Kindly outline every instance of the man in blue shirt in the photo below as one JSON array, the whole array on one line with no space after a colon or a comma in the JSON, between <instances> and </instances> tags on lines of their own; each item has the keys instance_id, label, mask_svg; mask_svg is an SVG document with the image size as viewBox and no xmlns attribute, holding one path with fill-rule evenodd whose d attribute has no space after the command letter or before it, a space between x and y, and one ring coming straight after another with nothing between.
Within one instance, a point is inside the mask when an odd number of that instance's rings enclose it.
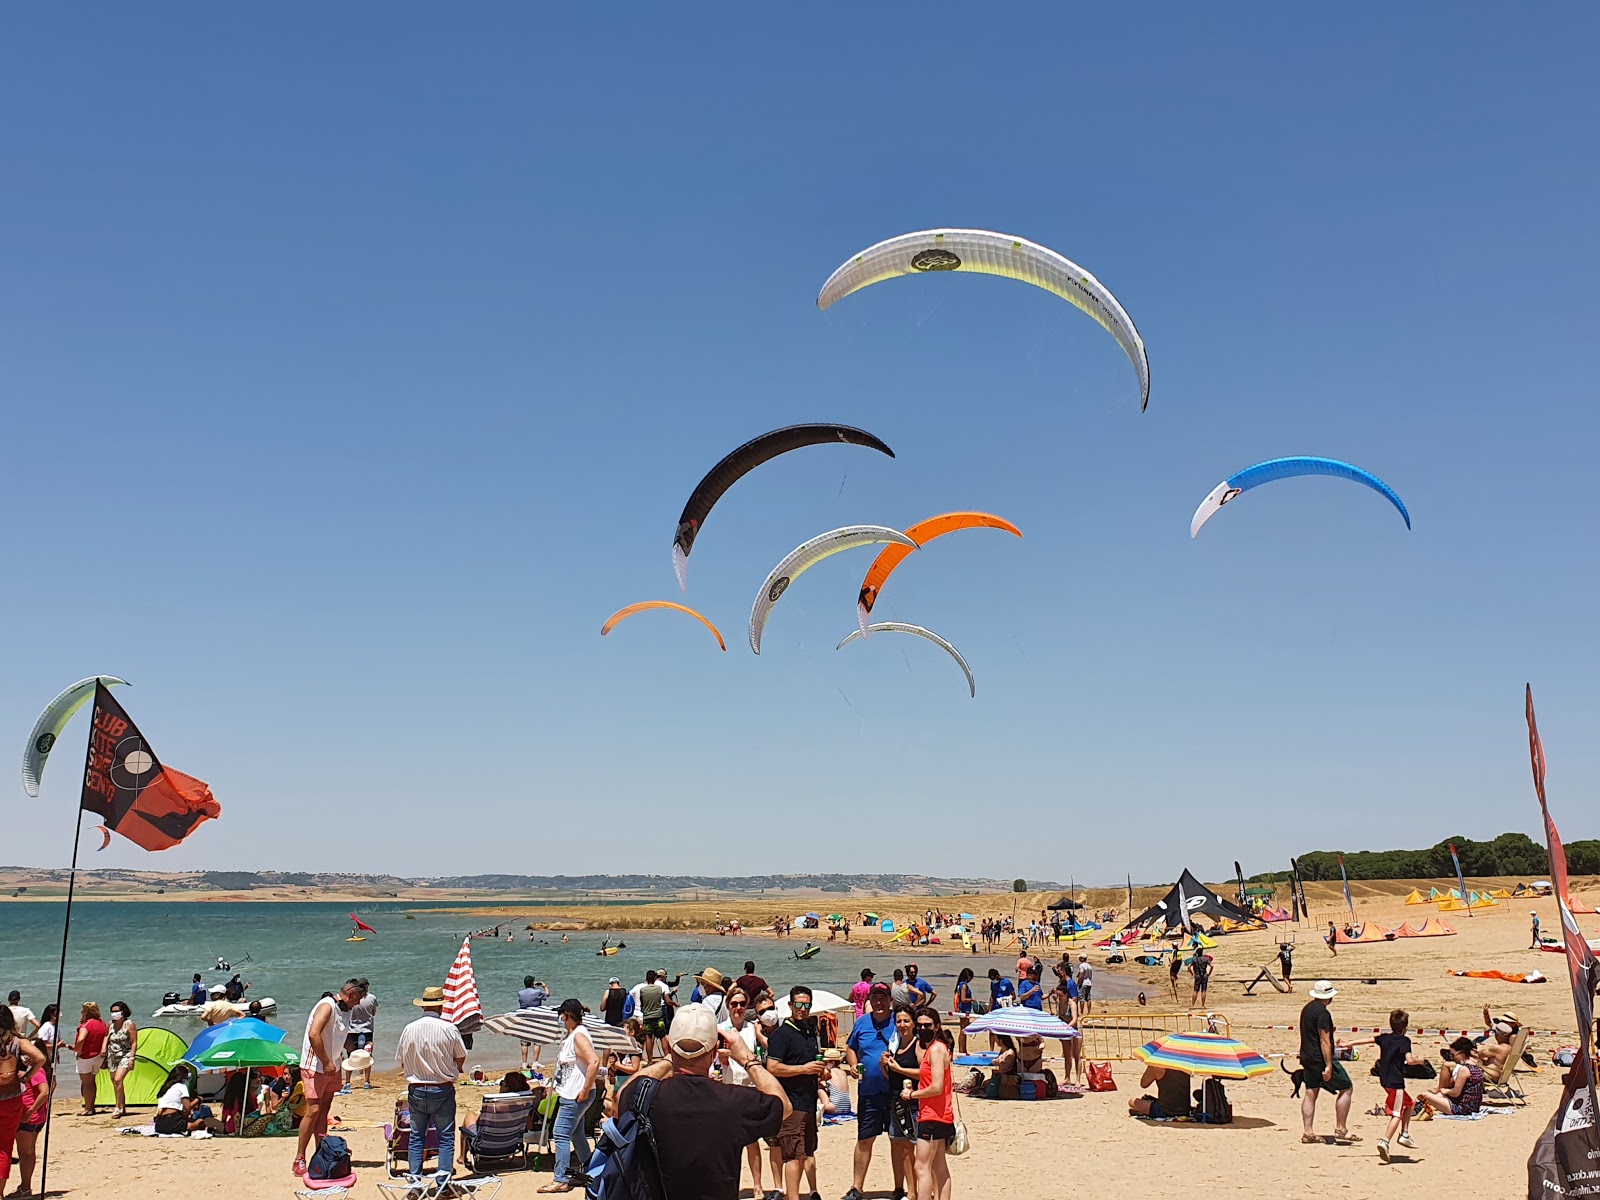
<instances>
[{"instance_id":1,"label":"man in blue shirt","mask_svg":"<svg viewBox=\"0 0 1600 1200\"><path fill-rule=\"evenodd\" d=\"M937 993L933 987L919 976L917 964L909 963L905 967L906 985L921 994L913 999L914 1007L932 1006L937 997Z\"/></svg>"},{"instance_id":2,"label":"man in blue shirt","mask_svg":"<svg viewBox=\"0 0 1600 1200\"><path fill-rule=\"evenodd\" d=\"M996 968L989 968L988 975L990 980L991 1000L991 1009L997 1009L1005 1006L1016 995L1016 989L1009 979L1003 977Z\"/></svg>"},{"instance_id":3,"label":"man in blue shirt","mask_svg":"<svg viewBox=\"0 0 1600 1200\"><path fill-rule=\"evenodd\" d=\"M1018 1003L1022 1006L1038 1010L1043 1009L1043 993L1037 965L1033 965L1026 974L1019 979L1017 989Z\"/></svg>"},{"instance_id":4,"label":"man in blue shirt","mask_svg":"<svg viewBox=\"0 0 1600 1200\"><path fill-rule=\"evenodd\" d=\"M190 1005L205 1005L209 999L208 992L202 981L202 976L196 973L193 977L193 983L189 1001Z\"/></svg>"},{"instance_id":5,"label":"man in blue shirt","mask_svg":"<svg viewBox=\"0 0 1600 1200\"><path fill-rule=\"evenodd\" d=\"M519 992L519 1009L528 1010L547 1006L549 998L548 988L531 975L524 978L524 986ZM526 1041L521 1041L522 1066L525 1072L529 1066L529 1053L530 1043ZM542 1055L542 1046L535 1048L533 1063L539 1063Z\"/></svg>"},{"instance_id":6,"label":"man in blue shirt","mask_svg":"<svg viewBox=\"0 0 1600 1200\"><path fill-rule=\"evenodd\" d=\"M859 1080L856 1108L858 1138L853 1161L853 1184L842 1200L861 1200L876 1138L889 1131L892 1098L895 1086L884 1074L881 1063L882 1054L894 1054L899 1048L889 985L875 982L870 989L866 1014L854 1023L846 1045L847 1072ZM899 1155L891 1154L896 1195L904 1193L903 1162Z\"/></svg>"}]
</instances>

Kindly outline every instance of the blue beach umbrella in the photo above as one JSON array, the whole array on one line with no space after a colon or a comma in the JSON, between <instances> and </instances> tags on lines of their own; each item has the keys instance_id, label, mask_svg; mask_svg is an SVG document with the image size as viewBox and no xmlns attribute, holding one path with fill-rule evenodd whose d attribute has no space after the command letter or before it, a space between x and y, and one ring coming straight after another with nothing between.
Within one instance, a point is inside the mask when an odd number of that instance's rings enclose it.
<instances>
[{"instance_id":1,"label":"blue beach umbrella","mask_svg":"<svg viewBox=\"0 0 1600 1200\"><path fill-rule=\"evenodd\" d=\"M221 1042L244 1039L252 1039L275 1043L282 1043L288 1035L286 1031L256 1018L242 1016L205 1029L194 1038L187 1055L192 1061L195 1057Z\"/></svg>"}]
</instances>

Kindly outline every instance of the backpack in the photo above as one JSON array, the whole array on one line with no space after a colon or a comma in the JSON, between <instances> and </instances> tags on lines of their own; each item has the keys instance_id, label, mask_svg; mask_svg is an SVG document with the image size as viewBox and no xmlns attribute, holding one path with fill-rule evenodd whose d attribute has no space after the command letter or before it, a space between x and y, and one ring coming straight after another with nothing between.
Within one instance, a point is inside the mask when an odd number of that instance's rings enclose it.
<instances>
[{"instance_id":1,"label":"backpack","mask_svg":"<svg viewBox=\"0 0 1600 1200\"><path fill-rule=\"evenodd\" d=\"M1211 1077L1204 1080L1201 1091L1201 1097L1204 1122L1210 1124L1227 1124L1232 1122L1232 1107L1228 1100L1221 1080Z\"/></svg>"},{"instance_id":2,"label":"backpack","mask_svg":"<svg viewBox=\"0 0 1600 1200\"><path fill-rule=\"evenodd\" d=\"M622 1014L624 1021L634 1015L636 1007L635 999L631 991L626 994L623 1004Z\"/></svg>"},{"instance_id":3,"label":"backpack","mask_svg":"<svg viewBox=\"0 0 1600 1200\"><path fill-rule=\"evenodd\" d=\"M627 1088L632 1097L629 1107L615 1118L604 1121L587 1169L588 1182L586 1193L589 1200L666 1200L649 1112L659 1084L655 1079L641 1078Z\"/></svg>"},{"instance_id":4,"label":"backpack","mask_svg":"<svg viewBox=\"0 0 1600 1200\"><path fill-rule=\"evenodd\" d=\"M307 1165L307 1174L311 1179L326 1180L341 1180L347 1178L353 1173L348 1145L342 1137L326 1133L320 1140L317 1150Z\"/></svg>"}]
</instances>

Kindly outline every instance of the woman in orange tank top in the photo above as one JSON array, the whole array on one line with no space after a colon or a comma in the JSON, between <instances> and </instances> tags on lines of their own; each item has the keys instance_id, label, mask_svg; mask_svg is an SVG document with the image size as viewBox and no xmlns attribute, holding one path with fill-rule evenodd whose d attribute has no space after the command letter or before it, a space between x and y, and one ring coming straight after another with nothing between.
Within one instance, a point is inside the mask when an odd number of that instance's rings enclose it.
<instances>
[{"instance_id":1,"label":"woman in orange tank top","mask_svg":"<svg viewBox=\"0 0 1600 1200\"><path fill-rule=\"evenodd\" d=\"M915 1028L921 1058L917 1089L907 1081L902 1093L903 1100L919 1102L915 1156L918 1200L951 1200L952 1184L946 1156L947 1143L955 1134L955 1118L950 1034L942 1030L939 1013L925 1006L916 1011Z\"/></svg>"}]
</instances>

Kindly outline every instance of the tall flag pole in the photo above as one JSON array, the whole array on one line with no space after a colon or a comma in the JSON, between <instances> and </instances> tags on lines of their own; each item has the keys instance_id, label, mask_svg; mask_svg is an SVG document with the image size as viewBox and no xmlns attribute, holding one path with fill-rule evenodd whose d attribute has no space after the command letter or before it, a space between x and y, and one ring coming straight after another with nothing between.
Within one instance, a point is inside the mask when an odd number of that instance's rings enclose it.
<instances>
[{"instance_id":1,"label":"tall flag pole","mask_svg":"<svg viewBox=\"0 0 1600 1200\"><path fill-rule=\"evenodd\" d=\"M1131 920L1134 915L1134 897L1133 888L1131 882L1131 872L1127 876L1128 908L1129 919Z\"/></svg>"},{"instance_id":2,"label":"tall flag pole","mask_svg":"<svg viewBox=\"0 0 1600 1200\"><path fill-rule=\"evenodd\" d=\"M1338 858L1344 895L1353 922L1355 918L1355 913L1344 862L1342 854L1338 854Z\"/></svg>"},{"instance_id":3,"label":"tall flag pole","mask_svg":"<svg viewBox=\"0 0 1600 1200\"><path fill-rule=\"evenodd\" d=\"M1552 882L1556 894L1579 1034L1574 1062L1563 1078L1563 1091L1560 1105L1536 1143L1528 1162L1530 1200L1593 1194L1594 1164L1600 1160L1600 1132L1596 1126L1596 1093L1593 1062L1593 1000L1600 987L1600 967L1573 912L1568 886L1568 866L1564 847L1547 805L1545 782L1545 757L1535 718L1531 685L1527 686L1525 703L1532 771L1547 840Z\"/></svg>"},{"instance_id":4,"label":"tall flag pole","mask_svg":"<svg viewBox=\"0 0 1600 1200\"><path fill-rule=\"evenodd\" d=\"M100 815L106 832L120 834L148 851L164 850L180 843L203 821L220 816L221 808L204 782L163 765L122 706L114 698L102 678L97 678L71 866L56 997L57 1013L61 1010L82 826L82 812ZM51 1122L47 1121L41 1159L40 1196L46 1195Z\"/></svg>"},{"instance_id":5,"label":"tall flag pole","mask_svg":"<svg viewBox=\"0 0 1600 1200\"><path fill-rule=\"evenodd\" d=\"M1469 917L1475 916L1472 910L1471 896L1466 886L1456 846L1452 843L1449 847L1456 873L1463 903L1466 904Z\"/></svg>"}]
</instances>

